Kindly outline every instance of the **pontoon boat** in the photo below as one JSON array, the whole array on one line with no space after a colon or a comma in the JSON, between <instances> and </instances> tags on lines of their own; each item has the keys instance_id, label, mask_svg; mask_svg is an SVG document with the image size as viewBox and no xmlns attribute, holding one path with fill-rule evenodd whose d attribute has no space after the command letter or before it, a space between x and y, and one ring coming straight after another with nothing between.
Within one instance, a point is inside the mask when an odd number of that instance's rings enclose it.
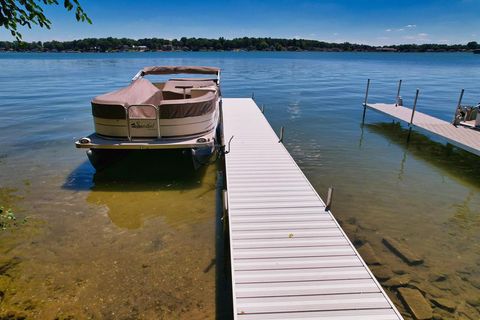
<instances>
[{"instance_id":1,"label":"pontoon boat","mask_svg":"<svg viewBox=\"0 0 480 320\"><path fill-rule=\"evenodd\" d=\"M218 126L221 100L220 87L220 69L211 67L183 66L154 66L144 68L137 73L128 86L116 91L98 96L91 101L95 129L95 133L76 141L76 148L88 148L87 155L95 169L101 167L105 162L105 155L111 156L112 150L151 149L182 149L193 156L197 162L208 158L212 153L215 147L216 130ZM152 82L143 77L149 75L170 75L172 74L183 74L212 75L208 78L173 78L163 82Z\"/></svg>"}]
</instances>

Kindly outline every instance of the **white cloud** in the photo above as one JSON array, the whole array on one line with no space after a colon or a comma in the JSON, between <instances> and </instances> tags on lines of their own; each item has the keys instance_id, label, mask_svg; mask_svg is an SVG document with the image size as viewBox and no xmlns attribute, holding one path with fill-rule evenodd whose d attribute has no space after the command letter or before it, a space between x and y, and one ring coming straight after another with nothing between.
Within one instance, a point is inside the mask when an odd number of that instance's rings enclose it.
<instances>
[{"instance_id":1,"label":"white cloud","mask_svg":"<svg viewBox=\"0 0 480 320\"><path fill-rule=\"evenodd\" d=\"M415 24L408 24L408 25L398 28L389 28L385 29L385 32L390 32L394 31L399 32L406 31L404 30L410 29L410 30L415 28L418 26Z\"/></svg>"}]
</instances>

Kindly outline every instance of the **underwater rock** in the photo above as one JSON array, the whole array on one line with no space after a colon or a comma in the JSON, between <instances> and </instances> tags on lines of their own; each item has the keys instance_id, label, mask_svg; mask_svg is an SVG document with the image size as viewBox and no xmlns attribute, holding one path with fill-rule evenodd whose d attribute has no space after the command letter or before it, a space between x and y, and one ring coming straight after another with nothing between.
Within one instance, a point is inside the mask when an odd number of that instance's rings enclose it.
<instances>
[{"instance_id":1,"label":"underwater rock","mask_svg":"<svg viewBox=\"0 0 480 320\"><path fill-rule=\"evenodd\" d=\"M358 234L358 227L355 225L347 223L346 223L342 225L342 228L347 235L350 240L355 246L359 246L365 243L365 239Z\"/></svg>"},{"instance_id":2,"label":"underwater rock","mask_svg":"<svg viewBox=\"0 0 480 320\"><path fill-rule=\"evenodd\" d=\"M446 281L440 281L432 282L434 281L430 282L436 287L442 290L447 291L447 290L452 291L453 294L455 290L455 287L452 286L452 284Z\"/></svg>"},{"instance_id":3,"label":"underwater rock","mask_svg":"<svg viewBox=\"0 0 480 320\"><path fill-rule=\"evenodd\" d=\"M370 269L378 280L381 281L385 281L389 279L393 276L393 272L392 274L391 270L384 266L371 266Z\"/></svg>"},{"instance_id":4,"label":"underwater rock","mask_svg":"<svg viewBox=\"0 0 480 320\"><path fill-rule=\"evenodd\" d=\"M405 269L401 268L401 266L396 265L392 267L392 271L396 274L401 275L408 273L407 272Z\"/></svg>"},{"instance_id":5,"label":"underwater rock","mask_svg":"<svg viewBox=\"0 0 480 320\"><path fill-rule=\"evenodd\" d=\"M468 281L472 286L473 286L478 289L480 289L480 277L470 277L464 280Z\"/></svg>"},{"instance_id":6,"label":"underwater rock","mask_svg":"<svg viewBox=\"0 0 480 320\"><path fill-rule=\"evenodd\" d=\"M379 265L381 264L373 249L370 245L370 244L367 243L358 248L358 251L365 262L369 265Z\"/></svg>"},{"instance_id":7,"label":"underwater rock","mask_svg":"<svg viewBox=\"0 0 480 320\"><path fill-rule=\"evenodd\" d=\"M354 238L355 233L357 233L358 229L359 228L355 225L347 223L346 223L342 225L342 228L349 237Z\"/></svg>"},{"instance_id":8,"label":"underwater rock","mask_svg":"<svg viewBox=\"0 0 480 320\"><path fill-rule=\"evenodd\" d=\"M468 297L466 300L466 302L470 305L474 307L477 307L477 309L480 305L480 298L479 296L475 296L473 297Z\"/></svg>"},{"instance_id":9,"label":"underwater rock","mask_svg":"<svg viewBox=\"0 0 480 320\"><path fill-rule=\"evenodd\" d=\"M440 308L450 312L454 312L456 308L456 306L451 300L443 298L431 298L430 301L435 305Z\"/></svg>"},{"instance_id":10,"label":"underwater rock","mask_svg":"<svg viewBox=\"0 0 480 320\"><path fill-rule=\"evenodd\" d=\"M2 258L0 261L0 275L6 274L9 270L13 268L21 262L21 259L18 257L14 257L10 259L6 259Z\"/></svg>"},{"instance_id":11,"label":"underwater rock","mask_svg":"<svg viewBox=\"0 0 480 320\"><path fill-rule=\"evenodd\" d=\"M437 282L444 281L448 278L448 275L442 272L431 272L429 276L429 281L433 282Z\"/></svg>"},{"instance_id":12,"label":"underwater rock","mask_svg":"<svg viewBox=\"0 0 480 320\"><path fill-rule=\"evenodd\" d=\"M433 311L433 315L432 319L435 320L443 320L452 318L452 314L449 313L441 309L438 309L438 308Z\"/></svg>"},{"instance_id":13,"label":"underwater rock","mask_svg":"<svg viewBox=\"0 0 480 320\"><path fill-rule=\"evenodd\" d=\"M414 253L407 247L401 243L389 237L384 237L382 241L385 245L388 248L397 255L410 265L416 265L421 264L423 263L423 259L418 256L418 255Z\"/></svg>"},{"instance_id":14,"label":"underwater rock","mask_svg":"<svg viewBox=\"0 0 480 320\"><path fill-rule=\"evenodd\" d=\"M0 314L0 320L25 320L26 318L27 317L23 314L12 311L8 311L8 312L4 314Z\"/></svg>"},{"instance_id":15,"label":"underwater rock","mask_svg":"<svg viewBox=\"0 0 480 320\"><path fill-rule=\"evenodd\" d=\"M464 303L462 303L457 308L457 312L459 318L464 319L478 320L479 318L479 313L472 307Z\"/></svg>"},{"instance_id":16,"label":"underwater rock","mask_svg":"<svg viewBox=\"0 0 480 320\"><path fill-rule=\"evenodd\" d=\"M445 295L445 291L441 290L436 287L430 285L426 283L420 283L422 284L414 285L415 289L416 288L426 295L433 297L442 297Z\"/></svg>"},{"instance_id":17,"label":"underwater rock","mask_svg":"<svg viewBox=\"0 0 480 320\"><path fill-rule=\"evenodd\" d=\"M407 288L399 288L398 291L402 300L406 307L411 313L414 318L420 320L424 320L431 319L433 315L432 309L429 303L425 299L421 292L415 289Z\"/></svg>"},{"instance_id":18,"label":"underwater rock","mask_svg":"<svg viewBox=\"0 0 480 320\"><path fill-rule=\"evenodd\" d=\"M391 287L403 287L408 285L411 280L410 276L407 274L403 274L405 275L395 276L393 277L387 281L383 283L384 286Z\"/></svg>"}]
</instances>

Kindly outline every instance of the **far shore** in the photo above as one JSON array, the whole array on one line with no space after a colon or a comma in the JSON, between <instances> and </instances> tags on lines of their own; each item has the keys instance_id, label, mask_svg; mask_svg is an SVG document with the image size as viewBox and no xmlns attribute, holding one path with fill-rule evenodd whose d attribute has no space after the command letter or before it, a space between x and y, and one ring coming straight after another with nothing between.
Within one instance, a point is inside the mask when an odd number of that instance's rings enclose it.
<instances>
[{"instance_id":1,"label":"far shore","mask_svg":"<svg viewBox=\"0 0 480 320\"><path fill-rule=\"evenodd\" d=\"M73 54L112 53L150 53L154 52L161 53L184 52L279 52L288 53L297 52L314 52L337 53L401 53L399 54L408 53L480 53L475 50L437 50L415 51L402 51L380 50L284 50L280 51L272 50L122 50L100 51L77 51L65 50L61 51L55 50L42 51L36 50L0 50L0 54L11 53L35 53L39 54L46 53L68 53Z\"/></svg>"},{"instance_id":2,"label":"far shore","mask_svg":"<svg viewBox=\"0 0 480 320\"><path fill-rule=\"evenodd\" d=\"M467 52L480 53L480 45L475 40L465 44L406 44L377 46L345 42L341 43L334 43L322 41L305 39L257 38L246 37L230 39L220 38L216 39L194 38L166 39L156 38L134 39L108 37L110 38L90 38L68 41L36 41L30 42L0 41L0 52L58 52L65 53L104 52L108 53L117 52L217 52L221 51L238 52L260 51L275 52L397 52Z\"/></svg>"}]
</instances>

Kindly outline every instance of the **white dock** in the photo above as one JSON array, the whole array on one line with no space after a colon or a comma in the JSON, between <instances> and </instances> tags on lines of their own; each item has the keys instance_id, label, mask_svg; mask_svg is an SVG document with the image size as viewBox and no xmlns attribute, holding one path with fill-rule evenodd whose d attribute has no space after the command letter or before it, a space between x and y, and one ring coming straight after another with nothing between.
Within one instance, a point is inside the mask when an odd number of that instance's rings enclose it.
<instances>
[{"instance_id":1,"label":"white dock","mask_svg":"<svg viewBox=\"0 0 480 320\"><path fill-rule=\"evenodd\" d=\"M461 125L455 126L450 123L417 111L415 112L412 123L412 127L416 127L425 131L442 137L452 144L467 151L480 156L480 131L465 127ZM396 106L392 104L374 103L376 104L366 104L367 108L384 114L407 123L410 123L412 114L412 109L402 106Z\"/></svg>"},{"instance_id":2,"label":"white dock","mask_svg":"<svg viewBox=\"0 0 480 320\"><path fill-rule=\"evenodd\" d=\"M223 99L224 138L227 142L233 136L229 153L225 155L231 260L234 319L244 320L263 319L403 319L372 274L330 212L325 212L325 205L270 126L268 122L252 99Z\"/></svg>"}]
</instances>

